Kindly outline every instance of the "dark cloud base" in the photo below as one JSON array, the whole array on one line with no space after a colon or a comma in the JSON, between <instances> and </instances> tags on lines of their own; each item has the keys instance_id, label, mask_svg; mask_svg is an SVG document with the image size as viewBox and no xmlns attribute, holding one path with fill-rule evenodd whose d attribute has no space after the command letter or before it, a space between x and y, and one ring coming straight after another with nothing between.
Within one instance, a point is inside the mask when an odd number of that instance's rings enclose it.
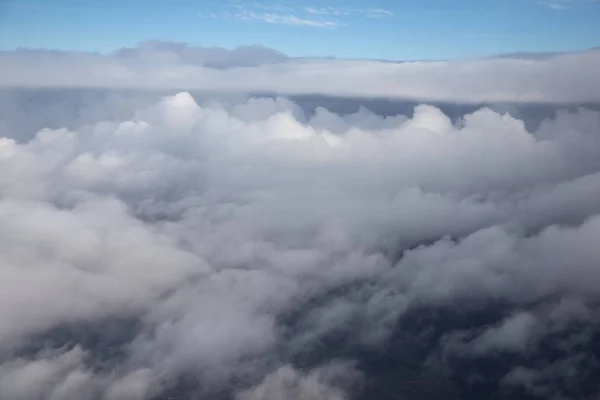
<instances>
[{"instance_id":1,"label":"dark cloud base","mask_svg":"<svg viewBox=\"0 0 600 400\"><path fill-rule=\"evenodd\" d=\"M436 400L465 400L492 399L541 400L552 398L577 399L596 399L598 387L597 379L600 374L600 325L574 324L561 332L544 338L536 350L524 355L516 355L500 351L490 355L476 358L445 354L442 343L447 335L457 331L477 331L496 324L515 311L515 305L497 303L457 308L414 308L396 322L395 332L384 346L368 347L354 342L352 328L331 333L301 354L288 354L282 350L281 359L290 361L299 371L307 371L336 359L353 359L362 374L361 379L354 382L342 382L348 389L348 398L359 400L394 399ZM99 372L109 371L124 360L128 345L140 331L135 320L109 320L91 324L74 324L57 328L39 335L12 357L31 357L41 351L67 349L77 345L91 352L87 366ZM153 400L167 399L188 400L200 399L233 400L237 392L258 383L243 376L233 377L229 386L208 390L196 381L194 374L167 377L165 382L166 388L155 396ZM503 383L515 365L550 372L539 381L545 387L536 394L519 387L508 387ZM577 376L563 376L560 364L576 366L578 372ZM293 330L301 317L295 315L287 320L288 329ZM570 341L578 341L574 346L564 347ZM319 298L313 300L322 303L328 301ZM305 310L298 310L299 314L310 309L308 304Z\"/></svg>"}]
</instances>

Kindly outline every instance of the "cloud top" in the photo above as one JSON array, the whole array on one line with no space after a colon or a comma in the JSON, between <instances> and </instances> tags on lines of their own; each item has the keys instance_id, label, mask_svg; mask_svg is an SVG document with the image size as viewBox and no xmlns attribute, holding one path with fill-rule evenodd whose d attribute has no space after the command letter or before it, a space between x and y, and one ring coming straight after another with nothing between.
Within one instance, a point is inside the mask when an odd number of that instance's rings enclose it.
<instances>
[{"instance_id":1,"label":"cloud top","mask_svg":"<svg viewBox=\"0 0 600 400\"><path fill-rule=\"evenodd\" d=\"M525 358L547 339L560 348L591 343L592 336L571 337L578 327L598 324L600 205L600 113L585 109L561 112L530 132L519 119L484 108L454 121L434 106L419 105L413 114L384 118L364 109L342 116L321 108L311 117L287 99L254 98L234 104L200 103L183 91L139 107L127 117L81 124L71 129L42 129L30 140L0 139L0 168L11 173L0 176L0 398L103 399L145 399L179 390L198 397L228 393L241 399L316 398L346 399L363 373L356 363L319 358L326 349L352 359L344 348L380 349L397 336L398 322L415 310L443 308L466 310L500 302L510 309L493 323L453 333L436 344L446 356L486 357L490 354L518 354ZM505 381L539 390L547 381L517 379L530 364L515 362ZM550 363L535 370L540 377L550 367L558 377L568 377L568 371ZM554 362L575 362L566 356Z\"/></svg>"},{"instance_id":2,"label":"cloud top","mask_svg":"<svg viewBox=\"0 0 600 400\"><path fill-rule=\"evenodd\" d=\"M387 97L469 102L513 101L560 102L600 102L599 92L600 50L571 53L564 53L541 58L517 57L478 60L394 63L381 61L318 59L290 59L278 52L258 46L245 47L232 50L192 47L184 44L161 42L148 42L137 47L122 49L108 55L30 50L21 50L0 53L0 85L6 87L72 87L160 89L177 89L234 92L265 92L285 94L317 94L368 97Z\"/></svg>"}]
</instances>

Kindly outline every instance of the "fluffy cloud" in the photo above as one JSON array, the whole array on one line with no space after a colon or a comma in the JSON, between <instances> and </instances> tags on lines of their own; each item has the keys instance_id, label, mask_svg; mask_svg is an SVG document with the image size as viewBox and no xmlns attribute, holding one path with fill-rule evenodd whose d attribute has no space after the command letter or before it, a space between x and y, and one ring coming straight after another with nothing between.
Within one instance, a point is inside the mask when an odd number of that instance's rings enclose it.
<instances>
[{"instance_id":1,"label":"fluffy cloud","mask_svg":"<svg viewBox=\"0 0 600 400\"><path fill-rule=\"evenodd\" d=\"M92 112L70 128L40 130L30 140L19 132L0 139L0 167L7 173L0 176L0 395L11 398L49 398L132 399L179 391L204 396L236 393L240 399L344 399L356 390L346 384L358 377L355 367L330 362L326 348L382 348L397 335L398 321L417 309L443 307L467 310L499 301L510 310L488 326L478 326L442 343L447 353L482 356L494 351L527 354L528 347L581 323L598 324L600 208L600 113L585 109L561 112L529 132L522 120L484 108L454 121L434 106L420 105L408 116L380 117L364 109L347 116L320 109L310 116L288 99L254 98L241 102L200 104L184 91L133 107L128 116L99 121ZM112 341L106 340L115 321L127 328ZM110 352L119 352L109 364L98 359Z\"/></svg>"},{"instance_id":2,"label":"fluffy cloud","mask_svg":"<svg viewBox=\"0 0 600 400\"><path fill-rule=\"evenodd\" d=\"M391 62L320 59L289 59L277 52L257 46L231 50L198 48L175 43L149 42L134 48L122 49L112 54L67 53L31 50L21 50L0 53L0 85L6 87L93 87L175 89L234 92L268 92L288 94L319 94L350 96L370 96L474 102L497 101L582 102L600 100L600 81L598 73L600 69L600 50L560 54L542 59L503 58L479 60L395 63Z\"/></svg>"},{"instance_id":3,"label":"fluffy cloud","mask_svg":"<svg viewBox=\"0 0 600 400\"><path fill-rule=\"evenodd\" d=\"M323 399L336 400L344 400L348 398L342 387L346 385L346 391L353 387L360 387L361 376L350 365L337 362L314 369L305 375L287 364L265 378L263 382L251 389L238 394L237 400L277 400L282 399L305 400L319 400Z\"/></svg>"},{"instance_id":4,"label":"fluffy cloud","mask_svg":"<svg viewBox=\"0 0 600 400\"><path fill-rule=\"evenodd\" d=\"M106 374L98 373L85 365L85 360L88 354L77 346L71 349L48 352L38 355L34 359L18 358L5 363L0 368L0 394L3 398L20 399L40 399L61 400L72 399L135 400L142 400L148 398L152 393L150 375L148 370L140 370L118 376L118 373Z\"/></svg>"}]
</instances>

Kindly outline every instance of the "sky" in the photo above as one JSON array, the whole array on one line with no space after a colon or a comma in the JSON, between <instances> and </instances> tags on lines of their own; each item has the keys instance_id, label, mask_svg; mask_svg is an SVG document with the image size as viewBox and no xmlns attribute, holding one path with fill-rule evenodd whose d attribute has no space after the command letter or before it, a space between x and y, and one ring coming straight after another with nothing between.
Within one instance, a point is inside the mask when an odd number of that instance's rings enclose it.
<instances>
[{"instance_id":1,"label":"sky","mask_svg":"<svg viewBox=\"0 0 600 400\"><path fill-rule=\"evenodd\" d=\"M345 0L277 0L273 1L207 0L0 0L0 50L12 50L19 47L100 52L104 53L152 39L181 42L199 46L215 46L227 48L257 44L273 48L295 57L326 57L398 60L460 59L523 51L530 52L583 50L600 45L600 2L593 0L461 0Z\"/></svg>"}]
</instances>

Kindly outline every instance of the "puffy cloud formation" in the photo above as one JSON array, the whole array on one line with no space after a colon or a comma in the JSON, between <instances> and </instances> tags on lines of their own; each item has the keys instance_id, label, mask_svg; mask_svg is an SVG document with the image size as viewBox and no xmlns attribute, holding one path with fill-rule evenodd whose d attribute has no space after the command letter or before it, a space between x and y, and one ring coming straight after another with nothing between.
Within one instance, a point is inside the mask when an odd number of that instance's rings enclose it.
<instances>
[{"instance_id":1,"label":"puffy cloud formation","mask_svg":"<svg viewBox=\"0 0 600 400\"><path fill-rule=\"evenodd\" d=\"M32 359L17 359L4 363L0 368L0 392L3 398L20 399L83 399L88 400L100 398L114 400L142 400L151 395L150 388L151 384L149 371L139 370L119 377L117 373L107 374L97 374L90 368L84 366L87 354L78 346L62 352L47 352Z\"/></svg>"},{"instance_id":2,"label":"puffy cloud formation","mask_svg":"<svg viewBox=\"0 0 600 400\"><path fill-rule=\"evenodd\" d=\"M311 116L287 99L252 98L242 102L200 104L188 93L182 92L131 109L129 115L98 121L92 113L70 128L42 129L34 135L16 131L0 139L0 302L0 399L72 399L237 398L241 399L349 399L360 393L362 375L375 371L363 354L374 354L416 330L416 338L430 337L432 327L441 326L427 352L452 370L453 362L505 355L511 358L497 380L506 391L521 387L545 399L570 390L599 367L586 350L599 330L600 246L600 113L583 108L561 112L529 132L522 120L484 108L454 120L435 107L421 104L411 114L383 118L365 109L343 116L319 107ZM431 315L431 309L463 314L484 310L489 321L446 329L440 320L418 332L419 320ZM549 346L554 357L536 365L529 356ZM331 362L334 357L356 362Z\"/></svg>"},{"instance_id":3,"label":"puffy cloud formation","mask_svg":"<svg viewBox=\"0 0 600 400\"><path fill-rule=\"evenodd\" d=\"M106 55L90 53L62 52L39 50L19 50L0 53L0 87L89 87L176 89L234 92L264 92L284 94L318 94L367 97L371 96L471 102L498 101L581 102L600 100L600 50L556 54L538 58L509 56L492 59L436 62L419 61L402 63L358 60L312 59L290 59L278 52L258 46L243 47L232 50L192 47L180 43L158 42L146 42L134 48L125 48Z\"/></svg>"},{"instance_id":4,"label":"puffy cloud formation","mask_svg":"<svg viewBox=\"0 0 600 400\"><path fill-rule=\"evenodd\" d=\"M263 382L251 389L241 393L237 396L237 400L274 400L287 399L320 400L324 399L335 400L345 400L347 397L344 391L359 386L362 379L361 375L354 370L351 365L335 363L316 368L305 375L288 365L284 366L266 377Z\"/></svg>"}]
</instances>

